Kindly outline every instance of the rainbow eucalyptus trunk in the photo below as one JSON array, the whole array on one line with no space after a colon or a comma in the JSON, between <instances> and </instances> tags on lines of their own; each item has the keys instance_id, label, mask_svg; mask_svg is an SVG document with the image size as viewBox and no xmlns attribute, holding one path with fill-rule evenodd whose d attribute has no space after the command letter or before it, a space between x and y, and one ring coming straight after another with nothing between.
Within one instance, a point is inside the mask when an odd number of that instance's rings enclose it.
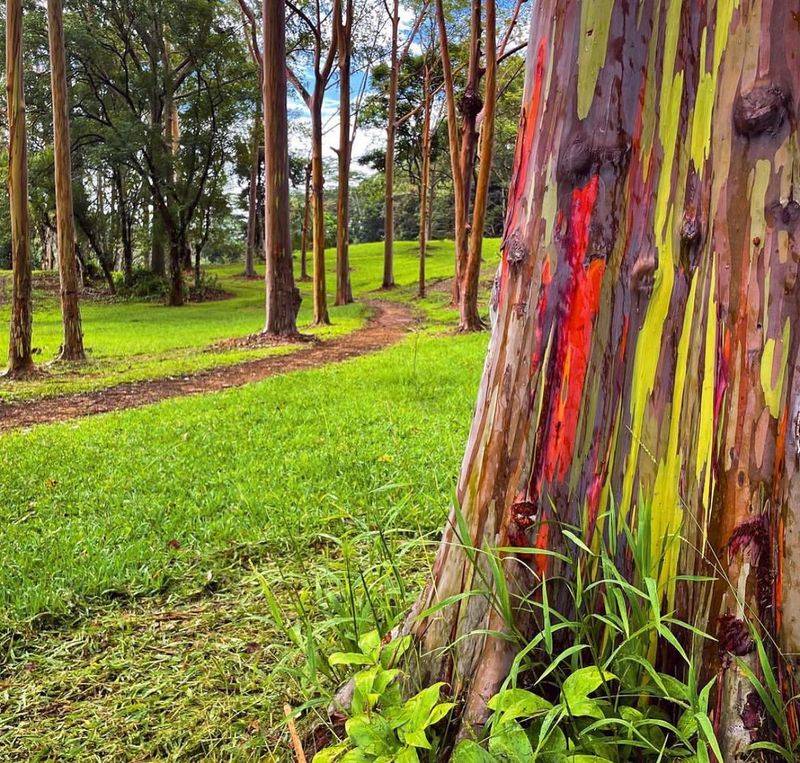
<instances>
[{"instance_id":1,"label":"rainbow eucalyptus trunk","mask_svg":"<svg viewBox=\"0 0 800 763\"><path fill-rule=\"evenodd\" d=\"M309 228L310 224L311 208L310 203L311 181L311 164L309 163L306 168L305 179L305 189L303 219L301 235L301 271L300 280L304 282L311 280L308 274L307 257Z\"/></svg>"},{"instance_id":2,"label":"rainbow eucalyptus trunk","mask_svg":"<svg viewBox=\"0 0 800 763\"><path fill-rule=\"evenodd\" d=\"M430 63L426 60L423 73L423 120L421 148L422 152L422 162L420 178L419 251L418 296L423 299L426 295L426 264L428 233L428 199L430 183L431 141L431 120L432 100Z\"/></svg>"},{"instance_id":3,"label":"rainbow eucalyptus trunk","mask_svg":"<svg viewBox=\"0 0 800 763\"><path fill-rule=\"evenodd\" d=\"M416 613L471 588L477 574L462 543L483 547L530 547L569 552L561 527L580 527L588 544L607 509L632 522L650 507L649 539L662 606L717 636L702 667L718 676L713 717L727 761L735 761L760 730L753 692L733 656L759 671L747 620L776 640L784 654L800 654L800 357L798 268L800 209L794 184L800 175L797 120L800 91L800 3L768 0L645 0L639 4L610 0L539 0L532 9L526 88L497 289L495 327L458 487L458 501L471 538L459 538L454 511L433 569L433 581L417 603ZM425 657L422 679L448 681L462 701L461 730L479 728L487 718L486 703L505 679L516 648L513 641L469 633L508 630L484 596L468 596L420 621L408 619ZM504 562L512 595L531 592L538 576L570 577L569 567L551 554L517 558L511 553ZM718 576L709 614L678 575L710 572ZM774 656L784 696L794 696L793 665ZM551 606L569 613L568 592L552 583ZM516 628L530 636L536 624L521 620ZM723 569L708 568L705 561L718 559Z\"/></svg>"},{"instance_id":4,"label":"rainbow eucalyptus trunk","mask_svg":"<svg viewBox=\"0 0 800 763\"><path fill-rule=\"evenodd\" d=\"M484 229L492 162L495 127L495 117L497 93L496 72L497 67L495 54L496 46L496 11L494 1L486 4L486 49L493 54L486 56L485 85L486 89L480 138L480 157L477 181L475 187L475 195L467 256L461 270L460 331L476 331L484 327L478 311L478 298Z\"/></svg>"},{"instance_id":5,"label":"rainbow eucalyptus trunk","mask_svg":"<svg viewBox=\"0 0 800 763\"><path fill-rule=\"evenodd\" d=\"M341 4L344 17L339 26L337 35L339 50L339 87L340 93L338 169L337 218L336 289L335 305L339 306L353 303L349 261L350 185L349 178L351 163L351 103L350 90L351 76L353 5L352 0L346 0Z\"/></svg>"},{"instance_id":6,"label":"rainbow eucalyptus trunk","mask_svg":"<svg viewBox=\"0 0 800 763\"><path fill-rule=\"evenodd\" d=\"M387 136L385 163L385 217L384 262L382 289L393 289L395 285L393 266L394 258L394 171L399 63L398 36L400 19L399 14L399 0L393 0L391 19L391 35L390 82L389 86L387 124L386 132Z\"/></svg>"},{"instance_id":7,"label":"rainbow eucalyptus trunk","mask_svg":"<svg viewBox=\"0 0 800 763\"><path fill-rule=\"evenodd\" d=\"M294 282L290 222L288 155L287 89L285 32L285 4L283 0L265 0L263 4L263 100L265 147L265 238L266 333L284 336L297 336L296 318L302 300Z\"/></svg>"},{"instance_id":8,"label":"rainbow eucalyptus trunk","mask_svg":"<svg viewBox=\"0 0 800 763\"><path fill-rule=\"evenodd\" d=\"M247 235L244 275L248 278L255 278L257 274L255 268L255 260L258 243L258 234L259 216L258 211L259 177L261 158L261 106L259 105L255 114L251 143L251 164L249 182Z\"/></svg>"},{"instance_id":9,"label":"rainbow eucalyptus trunk","mask_svg":"<svg viewBox=\"0 0 800 763\"><path fill-rule=\"evenodd\" d=\"M324 84L318 84L314 90L310 103L312 140L311 177L312 225L313 287L313 325L329 325L330 321L327 303L325 263L324 179L323 168L322 141L322 103L324 96Z\"/></svg>"},{"instance_id":10,"label":"rainbow eucalyptus trunk","mask_svg":"<svg viewBox=\"0 0 800 763\"><path fill-rule=\"evenodd\" d=\"M69 111L63 21L63 12L61 0L48 0L47 7L54 137L55 191L60 282L60 292L63 328L63 340L59 356L59 360L72 361L85 360L79 303L79 287L76 255L72 189Z\"/></svg>"},{"instance_id":11,"label":"rainbow eucalyptus trunk","mask_svg":"<svg viewBox=\"0 0 800 763\"><path fill-rule=\"evenodd\" d=\"M30 375L34 369L31 344L32 324L32 294L28 203L27 150L22 44L23 16L21 0L8 0L6 15L6 67L9 147L8 186L12 257L12 299L7 378L23 378Z\"/></svg>"}]
</instances>

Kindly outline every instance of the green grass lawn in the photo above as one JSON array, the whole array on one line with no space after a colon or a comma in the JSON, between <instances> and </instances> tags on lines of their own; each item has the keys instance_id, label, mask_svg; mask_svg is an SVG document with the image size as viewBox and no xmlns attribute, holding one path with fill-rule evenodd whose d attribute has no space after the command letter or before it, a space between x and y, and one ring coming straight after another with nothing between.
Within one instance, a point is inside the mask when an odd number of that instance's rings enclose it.
<instances>
[{"instance_id":1,"label":"green grass lawn","mask_svg":"<svg viewBox=\"0 0 800 763\"><path fill-rule=\"evenodd\" d=\"M318 598L328 574L342 566L342 542L351 537L354 569L369 563L374 549L361 540L369 529L412 539L398 563L411 595L427 571L420 536L440 529L453 492L489 335L456 335L447 292L435 289L425 301L413 299L416 264L414 244L401 245L396 277L405 287L380 296L412 301L428 320L398 345L345 363L271 378L243 388L4 435L0 452L0 512L5 530L0 539L0 660L0 760L286 760L280 720L283 701L301 704L305 695L286 677L296 656L275 629L261 584L267 578L288 612L296 598L318 619L330 614ZM196 341L198 347L218 338L258 329L260 286L240 281L237 299L176 310L136 304L87 305L86 333L114 314L101 345L111 358L140 337L116 314L162 315L176 324L175 334L158 345L161 354L179 351L178 344ZM380 246L352 248L355 292L362 297L380 279ZM427 264L432 281L452 272L452 246L440 244ZM180 316L205 315L187 332ZM250 317L226 315L235 304ZM496 244L491 241L487 269L492 266ZM343 310L332 314L341 326Z\"/></svg>"},{"instance_id":2,"label":"green grass lawn","mask_svg":"<svg viewBox=\"0 0 800 763\"><path fill-rule=\"evenodd\" d=\"M158 405L4 436L0 467L0 510L5 531L0 537L0 611L11 626L36 616L78 614L90 600L164 590L191 568L205 569L214 553L234 542L266 541L273 553L281 553L293 539L307 539L320 532L342 532L350 515L381 522L389 511L403 504L402 523L438 525L450 494L469 419L486 336L445 337L419 335L378 354L344 364L279 377L225 393L167 401ZM181 545L177 551L169 547L173 539Z\"/></svg>"},{"instance_id":3,"label":"green grass lawn","mask_svg":"<svg viewBox=\"0 0 800 763\"><path fill-rule=\"evenodd\" d=\"M208 268L218 278L222 287L233 295L231 299L172 308L150 302L133 301L101 302L83 301L82 306L83 329L91 362L78 369L70 366L48 365L46 378L26 383L0 382L0 400L77 392L143 379L191 373L213 367L286 351L285 347L251 350L210 351L211 344L226 338L245 335L262 330L264 319L264 286L261 280L240 279L241 264ZM332 327L308 329L312 307L309 283L300 284L303 300L298 322L302 329L324 338L354 330L362 324L366 310L359 304L333 308L335 250L327 252L328 287ZM62 339L58 299L38 292L35 296L33 345L41 350L36 362L47 364L55 355ZM383 244L354 245L351 249L352 282L355 295L360 299L376 290L382 279ZM417 282L418 250L416 242L397 242L395 270L398 285L407 287ZM431 282L452 275L452 242L432 242L427 267ZM0 347L7 347L9 310L7 303L0 308ZM487 241L487 259L495 260L498 241ZM400 289L397 298L408 298L408 290Z\"/></svg>"}]
</instances>

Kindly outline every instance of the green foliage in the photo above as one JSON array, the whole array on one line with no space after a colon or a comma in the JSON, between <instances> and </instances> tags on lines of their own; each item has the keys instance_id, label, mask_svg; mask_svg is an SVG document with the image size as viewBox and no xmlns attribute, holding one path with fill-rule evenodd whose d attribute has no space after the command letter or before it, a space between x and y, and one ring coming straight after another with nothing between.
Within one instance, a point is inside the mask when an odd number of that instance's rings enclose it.
<instances>
[{"instance_id":1,"label":"green foliage","mask_svg":"<svg viewBox=\"0 0 800 763\"><path fill-rule=\"evenodd\" d=\"M122 273L115 273L115 280L118 296L143 300L163 300L168 293L169 285L166 277L157 274L148 269L138 268L133 271L131 279L127 283Z\"/></svg>"},{"instance_id":2,"label":"green foliage","mask_svg":"<svg viewBox=\"0 0 800 763\"><path fill-rule=\"evenodd\" d=\"M314 757L314 763L329 763L339 760L343 763L417 763L421 753L425 759L434 759L436 746L435 727L452 711L453 703L439 701L443 683L437 683L404 700L398 683L402 672L397 665L411 645L411 636L393 640L383 647L378 631L370 631L359 640L359 651L352 653L336 653L330 656L330 665L363 666L353 677L353 695L349 710L350 715L345 724L347 741L326 748Z\"/></svg>"},{"instance_id":3,"label":"green foliage","mask_svg":"<svg viewBox=\"0 0 800 763\"><path fill-rule=\"evenodd\" d=\"M557 578L558 585L566 587L573 614L565 616L549 605L548 586L553 582L543 578L522 604L542 627L532 640L521 643L505 686L489 703L492 714L485 741L464 741L455 752L456 763L504 763L576 761L604 761L611 762L681 760L710 761L712 752L721 761L718 744L708 718L710 693L714 683L698 684L698 660L706 634L663 610L656 580L663 561L649 558L648 506L643 508L638 531L610 519L613 508L597 522L607 533L591 548L580 540L578 528L561 528L571 548L558 558L569 568L569 576ZM631 574L623 575L614 563L614 550L627 541L634 566ZM658 669L655 655L669 655L669 668ZM711 581L700 579L691 582L701 586ZM495 564L495 578L504 572Z\"/></svg>"}]
</instances>

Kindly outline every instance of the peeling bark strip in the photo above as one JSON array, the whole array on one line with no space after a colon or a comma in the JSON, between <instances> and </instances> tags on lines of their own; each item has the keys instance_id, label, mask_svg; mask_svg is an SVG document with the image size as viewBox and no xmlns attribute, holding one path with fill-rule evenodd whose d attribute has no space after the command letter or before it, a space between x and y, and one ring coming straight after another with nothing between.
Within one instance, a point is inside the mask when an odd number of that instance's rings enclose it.
<instances>
[{"instance_id":1,"label":"peeling bark strip","mask_svg":"<svg viewBox=\"0 0 800 763\"><path fill-rule=\"evenodd\" d=\"M612 505L630 522L651 506L651 556L664 562L652 570L666 607L720 637L703 667L720 673L716 723L728 761L738 759L764 715L732 656L745 660L758 673L748 622L790 654L800 653L800 361L798 353L798 234L800 230L798 120L800 101L800 0L643 0L639 2L542 0L534 5L525 96L509 203L494 331L457 493L472 538L459 540L454 514L445 532L431 583L415 612L472 587L476 574L460 541L482 547L511 545L563 549L560 522L584 528L585 541L591 544L598 517ZM472 595L414 624L430 679L444 678L464 700L464 723L478 726L486 720L486 699L499 687L513 654L513 642L468 634L477 628L505 628L483 598ZM694 591L676 582L677 575L712 571L720 578L707 619ZM553 580L570 572L557 558L542 555L533 566ZM506 568L512 593L529 591L533 583L513 562ZM773 654L786 698L796 691L788 664ZM556 588L550 603L567 613L568 601Z\"/></svg>"}]
</instances>

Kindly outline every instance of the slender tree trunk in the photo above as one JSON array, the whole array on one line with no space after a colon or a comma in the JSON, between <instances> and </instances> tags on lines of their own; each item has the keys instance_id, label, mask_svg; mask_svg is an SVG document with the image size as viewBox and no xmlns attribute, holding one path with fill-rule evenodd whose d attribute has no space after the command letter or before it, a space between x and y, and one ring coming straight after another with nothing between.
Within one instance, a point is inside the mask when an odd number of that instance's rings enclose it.
<instances>
[{"instance_id":1,"label":"slender tree trunk","mask_svg":"<svg viewBox=\"0 0 800 763\"><path fill-rule=\"evenodd\" d=\"M122 243L122 266L125 284L131 286L133 279L133 225L131 203L122 168L113 168L113 174L118 202L120 229L120 235Z\"/></svg>"},{"instance_id":2,"label":"slender tree trunk","mask_svg":"<svg viewBox=\"0 0 800 763\"><path fill-rule=\"evenodd\" d=\"M468 232L466 228L467 211L464 206L465 194L464 185L469 179L462 177L462 165L460 159L460 140L458 130L455 87L449 48L449 42L442 0L436 0L436 16L443 73L448 133L449 150L451 165L454 203L454 252L455 271L452 290L452 304L458 306L460 299L460 273L461 253L467 250Z\"/></svg>"},{"instance_id":3,"label":"slender tree trunk","mask_svg":"<svg viewBox=\"0 0 800 763\"><path fill-rule=\"evenodd\" d=\"M193 256L193 263L194 281L195 289L199 291L202 279L201 262L201 253L202 251L200 247L194 247ZM190 253L192 253L192 248L190 244L189 249Z\"/></svg>"},{"instance_id":4,"label":"slender tree trunk","mask_svg":"<svg viewBox=\"0 0 800 763\"><path fill-rule=\"evenodd\" d=\"M177 178L176 160L179 148L179 123L174 96L175 84L169 42L163 38L161 48L161 61L164 73L163 118L163 142L159 150L159 157L163 159L164 178L167 189L164 193L164 205L159 207L163 227L169 242L169 278L168 305L177 307L184 305L184 292L183 273L186 251L185 231L181 225L180 212L174 202L174 191Z\"/></svg>"},{"instance_id":5,"label":"slender tree trunk","mask_svg":"<svg viewBox=\"0 0 800 763\"><path fill-rule=\"evenodd\" d=\"M478 117L483 107L483 101L480 95L480 84L484 71L481 67L482 0L472 0L471 6L469 54L465 90L458 105L461 116L460 164L461 168L463 203L464 224L467 230L467 240L470 232L469 217L472 200L472 189L475 166L476 151L478 143ZM465 268L468 254L468 240L460 253L460 270ZM487 47L487 60L490 52ZM489 4L487 1L487 13Z\"/></svg>"},{"instance_id":6,"label":"slender tree trunk","mask_svg":"<svg viewBox=\"0 0 800 763\"><path fill-rule=\"evenodd\" d=\"M296 319L300 304L300 296L294 282L291 238L288 163L287 81L286 68L285 23L285 0L263 0L263 58L264 68L263 85L265 141L265 210L266 332L283 336L297 336Z\"/></svg>"},{"instance_id":7,"label":"slender tree trunk","mask_svg":"<svg viewBox=\"0 0 800 763\"><path fill-rule=\"evenodd\" d=\"M21 0L7 0L6 11L6 67L9 147L8 185L12 257L12 299L7 378L24 378L34 371L31 342L32 329L31 272L28 210L27 147L22 44L23 16Z\"/></svg>"},{"instance_id":8,"label":"slender tree trunk","mask_svg":"<svg viewBox=\"0 0 800 763\"><path fill-rule=\"evenodd\" d=\"M308 237L310 224L311 210L310 196L311 190L311 165L310 161L306 168L306 175L304 205L302 233L301 231L301 275L300 280L306 282L311 280L308 272L307 261Z\"/></svg>"},{"instance_id":9,"label":"slender tree trunk","mask_svg":"<svg viewBox=\"0 0 800 763\"><path fill-rule=\"evenodd\" d=\"M166 273L166 266L164 244L164 228L161 215L157 208L155 201L151 196L152 209L151 220L151 237L150 268L154 274L164 276ZM162 161L162 140L161 135L163 128L160 123L159 107L157 94L154 90L150 96L151 151L156 165L161 167Z\"/></svg>"},{"instance_id":10,"label":"slender tree trunk","mask_svg":"<svg viewBox=\"0 0 800 763\"><path fill-rule=\"evenodd\" d=\"M344 4L345 18L343 22L337 21L340 25L338 34L339 56L339 85L340 97L338 169L337 230L337 248L336 271L337 280L335 305L344 305L353 302L353 298L350 279L349 252L349 232L350 212L349 203L350 189L349 178L351 162L351 100L350 95L352 44L351 36L353 15L353 0L345 0Z\"/></svg>"},{"instance_id":11,"label":"slender tree trunk","mask_svg":"<svg viewBox=\"0 0 800 763\"><path fill-rule=\"evenodd\" d=\"M262 132L261 107L259 103L254 120L251 147L251 158L250 183L248 205L247 239L244 275L249 278L256 278L255 259L258 245L259 209L259 178L261 159L261 138Z\"/></svg>"},{"instance_id":12,"label":"slender tree trunk","mask_svg":"<svg viewBox=\"0 0 800 763\"><path fill-rule=\"evenodd\" d=\"M743 3L654 0L645 3L539 0L533 7L526 87L496 295L496 320L457 491L459 515L453 510L426 590L405 625L418 638L423 681L446 680L460 699L461 734L480 730L487 717L487 700L501 687L519 645L509 626L478 587L493 575L469 548L540 548L549 553L504 552L503 565L511 601L528 596L546 576L550 606L568 617L570 565L550 552L572 553L563 529L578 528L584 544L608 529L608 514L628 521L648 548L646 565L665 610L717 636L697 670L717 677L710 712L727 761L742 760L747 744L772 733L753 706L754 692L734 655L759 676L761 671L747 622L781 647L769 651L794 724L795 663L800 652L800 472L798 422L800 415L800 292L796 287L800 208L793 185L800 174L797 121L792 117L800 87L797 4L759 0ZM710 574L718 578L709 610L680 575ZM514 627L527 640L542 628L541 623L519 611ZM631 568L631 550L622 538L618 552L622 570ZM678 671L678 660L656 653L659 670ZM414 618L432 606L435 614Z\"/></svg>"},{"instance_id":13,"label":"slender tree trunk","mask_svg":"<svg viewBox=\"0 0 800 763\"><path fill-rule=\"evenodd\" d=\"M325 86L318 83L315 87L310 106L311 116L312 148L312 175L311 179L312 215L313 279L313 321L314 325L329 325L330 321L328 312L326 290L325 255L324 185L322 147L322 102Z\"/></svg>"},{"instance_id":14,"label":"slender tree trunk","mask_svg":"<svg viewBox=\"0 0 800 763\"><path fill-rule=\"evenodd\" d=\"M51 73L51 86L53 109L55 186L61 301L63 328L63 341L58 359L68 361L85 361L79 304L79 288L75 249L75 240L72 192L70 129L62 7L61 0L47 0L47 10Z\"/></svg>"},{"instance_id":15,"label":"slender tree trunk","mask_svg":"<svg viewBox=\"0 0 800 763\"><path fill-rule=\"evenodd\" d=\"M399 0L393 0L393 8L391 20L392 33L389 94L387 124L387 140L385 162L385 227L384 250L384 266L382 288L389 289L395 286L393 267L394 247L394 167L397 106L399 56L398 51L399 16Z\"/></svg>"},{"instance_id":16,"label":"slender tree trunk","mask_svg":"<svg viewBox=\"0 0 800 763\"><path fill-rule=\"evenodd\" d=\"M181 233L180 228L173 227L167 227L170 245L169 270L169 280L170 280L167 305L177 307L183 306L184 302L183 262L186 250L185 234Z\"/></svg>"},{"instance_id":17,"label":"slender tree trunk","mask_svg":"<svg viewBox=\"0 0 800 763\"><path fill-rule=\"evenodd\" d=\"M470 234L468 255L462 269L462 276L459 331L465 332L481 330L483 326L478 310L478 298L483 239L489 186L491 174L495 126L495 116L497 92L496 73L496 15L494 2L488 2L486 6L486 40L485 95L480 137L480 160L476 185L472 223Z\"/></svg>"},{"instance_id":18,"label":"slender tree trunk","mask_svg":"<svg viewBox=\"0 0 800 763\"><path fill-rule=\"evenodd\" d=\"M45 212L40 224L40 237L43 249L43 261L42 266L44 270L55 270L57 267L57 261L54 231L50 222L49 217Z\"/></svg>"},{"instance_id":19,"label":"slender tree trunk","mask_svg":"<svg viewBox=\"0 0 800 763\"><path fill-rule=\"evenodd\" d=\"M150 267L153 273L164 276L166 272L165 250L164 243L164 230L163 221L160 214L155 206L152 208L151 223L151 246Z\"/></svg>"},{"instance_id":20,"label":"slender tree trunk","mask_svg":"<svg viewBox=\"0 0 800 763\"><path fill-rule=\"evenodd\" d=\"M426 292L426 264L428 232L428 200L430 180L431 138L431 120L432 102L430 64L426 61L424 67L423 95L424 101L424 111L422 133L422 164L420 180L420 212L419 235L419 269L418 296L424 299Z\"/></svg>"}]
</instances>

